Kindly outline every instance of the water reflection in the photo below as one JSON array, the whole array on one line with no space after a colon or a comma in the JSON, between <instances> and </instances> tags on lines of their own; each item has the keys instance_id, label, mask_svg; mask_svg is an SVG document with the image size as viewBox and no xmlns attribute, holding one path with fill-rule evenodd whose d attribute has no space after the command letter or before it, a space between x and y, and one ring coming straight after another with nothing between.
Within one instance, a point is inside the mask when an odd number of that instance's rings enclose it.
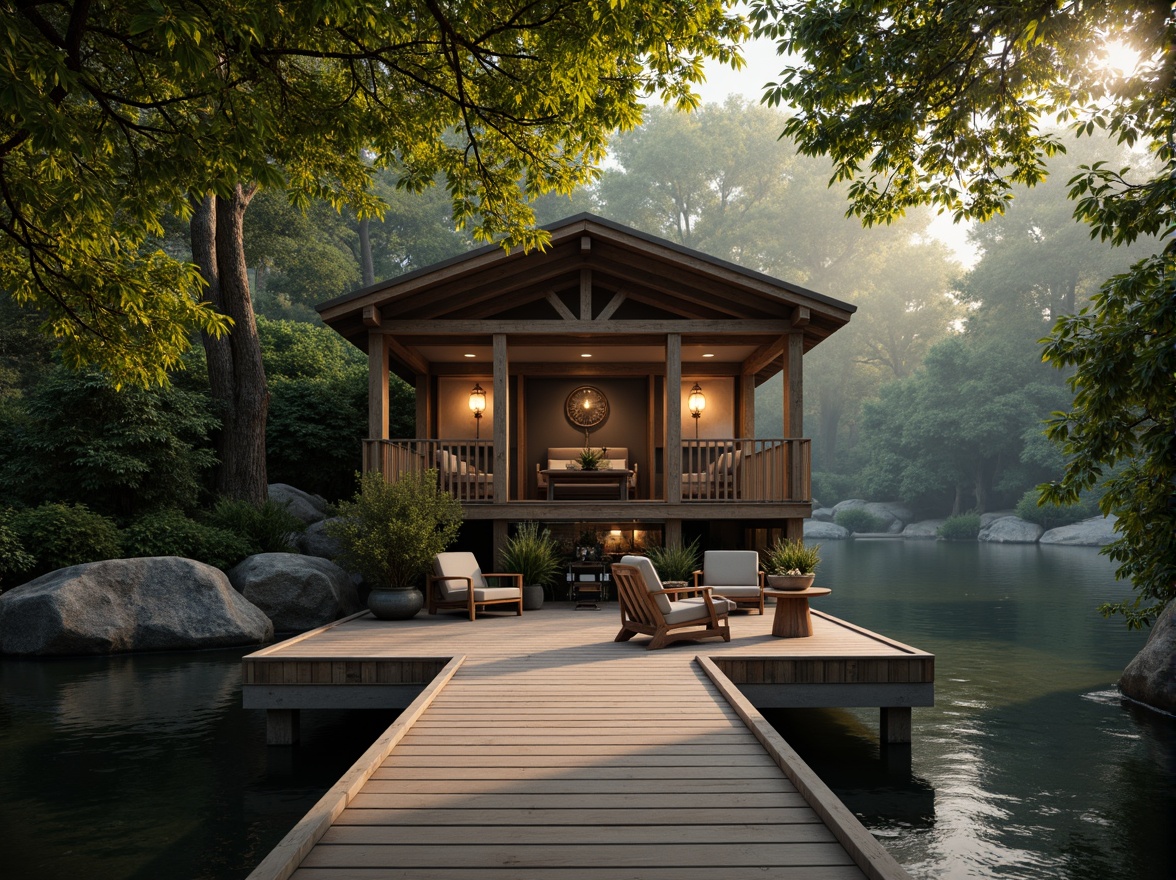
<instances>
[{"instance_id":1,"label":"water reflection","mask_svg":"<svg viewBox=\"0 0 1176 880\"><path fill-rule=\"evenodd\" d=\"M304 713L303 744L295 750L266 747L263 714L240 710L239 651L180 655L147 655L47 662L0 660L0 826L4 831L4 876L13 880L168 878L243 878L394 717L389 713Z\"/></svg>"},{"instance_id":2,"label":"water reflection","mask_svg":"<svg viewBox=\"0 0 1176 880\"><path fill-rule=\"evenodd\" d=\"M951 545L894 541L826 544L819 581L835 589L822 608L937 654L937 706L915 710L910 767L878 747L876 711L796 711L774 721L800 753L915 877L1166 880L1176 876L1171 834L1176 825L1176 721L1122 702L1112 684L1146 637L1097 615L1097 604L1127 595L1129 588L1114 581L1112 564L1091 549L1030 546Z\"/></svg>"}]
</instances>

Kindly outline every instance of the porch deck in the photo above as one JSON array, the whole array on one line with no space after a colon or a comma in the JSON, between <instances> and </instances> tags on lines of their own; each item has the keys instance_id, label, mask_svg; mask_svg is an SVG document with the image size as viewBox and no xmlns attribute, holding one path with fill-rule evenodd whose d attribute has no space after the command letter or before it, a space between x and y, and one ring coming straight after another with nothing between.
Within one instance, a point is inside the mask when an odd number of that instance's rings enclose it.
<instances>
[{"instance_id":1,"label":"porch deck","mask_svg":"<svg viewBox=\"0 0 1176 880\"><path fill-rule=\"evenodd\" d=\"M409 705L400 718L254 873L251 880L373 877L458 880L512 878L686 880L717 877L902 878L905 873L760 716L742 689L770 705L878 705L909 714L909 706L930 704L934 657L814 610L813 637L787 640L770 637L772 614L735 616L731 642L682 643L651 653L644 637L616 644L616 605L597 612L556 605L518 617L488 616L473 623L455 613L388 624L362 615L249 655L243 662L245 705L281 711L327 705Z\"/></svg>"}]
</instances>

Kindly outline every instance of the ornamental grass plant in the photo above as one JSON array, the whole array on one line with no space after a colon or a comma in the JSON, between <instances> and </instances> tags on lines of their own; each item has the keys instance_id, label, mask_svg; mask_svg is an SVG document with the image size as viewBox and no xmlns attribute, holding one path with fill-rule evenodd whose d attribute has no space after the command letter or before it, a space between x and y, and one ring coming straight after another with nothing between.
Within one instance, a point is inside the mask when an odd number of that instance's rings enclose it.
<instances>
[{"instance_id":1,"label":"ornamental grass plant","mask_svg":"<svg viewBox=\"0 0 1176 880\"><path fill-rule=\"evenodd\" d=\"M689 581L692 577L693 572L698 567L700 555L698 538L686 545L679 543L669 544L665 546L649 548L646 553L662 581Z\"/></svg>"},{"instance_id":2,"label":"ornamental grass plant","mask_svg":"<svg viewBox=\"0 0 1176 880\"><path fill-rule=\"evenodd\" d=\"M519 525L514 535L507 540L501 555L501 571L521 573L523 585L538 585L543 587L546 596L549 587L563 569L563 562L558 543L547 528L535 522L524 522Z\"/></svg>"}]
</instances>

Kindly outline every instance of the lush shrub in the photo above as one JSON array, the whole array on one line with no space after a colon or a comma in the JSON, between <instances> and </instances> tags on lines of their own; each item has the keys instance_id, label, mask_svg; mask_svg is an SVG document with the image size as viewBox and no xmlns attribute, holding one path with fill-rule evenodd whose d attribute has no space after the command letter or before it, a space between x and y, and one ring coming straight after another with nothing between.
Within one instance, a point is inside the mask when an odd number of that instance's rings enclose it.
<instances>
[{"instance_id":1,"label":"lush shrub","mask_svg":"<svg viewBox=\"0 0 1176 880\"><path fill-rule=\"evenodd\" d=\"M1076 504L1063 506L1053 503L1038 506L1040 492L1036 487L1027 491L1016 505L1015 512L1020 519L1037 524L1048 530L1080 521L1098 515L1100 511L1096 500L1091 497L1082 497Z\"/></svg>"},{"instance_id":2,"label":"lush shrub","mask_svg":"<svg viewBox=\"0 0 1176 880\"><path fill-rule=\"evenodd\" d=\"M975 513L968 513L950 517L940 526L937 532L938 536L946 540L976 540L981 527L980 515Z\"/></svg>"},{"instance_id":3,"label":"lush shrub","mask_svg":"<svg viewBox=\"0 0 1176 880\"><path fill-rule=\"evenodd\" d=\"M885 531L887 526L887 521L860 507L852 507L839 511L834 518L835 523L853 533L869 533Z\"/></svg>"},{"instance_id":4,"label":"lush shrub","mask_svg":"<svg viewBox=\"0 0 1176 880\"><path fill-rule=\"evenodd\" d=\"M9 527L31 558L31 564L21 575L28 579L68 566L89 562L120 557L122 548L119 531L114 521L83 506L57 503L46 503L36 507L17 511L9 517Z\"/></svg>"},{"instance_id":5,"label":"lush shrub","mask_svg":"<svg viewBox=\"0 0 1176 880\"><path fill-rule=\"evenodd\" d=\"M245 543L248 555L271 552L290 552L294 550L294 537L306 529L306 525L283 506L270 501L258 506L245 501L237 501L221 498L206 518L208 525L240 537Z\"/></svg>"},{"instance_id":6,"label":"lush shrub","mask_svg":"<svg viewBox=\"0 0 1176 880\"><path fill-rule=\"evenodd\" d=\"M541 528L536 522L524 522L519 525L514 535L508 538L501 557L501 571L521 573L524 585L540 585L546 589L563 570L563 563L558 544L547 528Z\"/></svg>"},{"instance_id":7,"label":"lush shrub","mask_svg":"<svg viewBox=\"0 0 1176 880\"><path fill-rule=\"evenodd\" d=\"M251 548L249 541L240 534L188 518L182 511L171 509L149 513L141 517L124 530L122 537L124 557L176 556L193 559L227 570L250 554Z\"/></svg>"},{"instance_id":8,"label":"lush shrub","mask_svg":"<svg viewBox=\"0 0 1176 880\"><path fill-rule=\"evenodd\" d=\"M462 507L455 497L437 488L437 470L431 469L418 474L406 474L394 483L387 483L379 472L369 472L361 478L360 489L352 500L339 504L339 518L327 523L326 533L341 542L340 560L346 569L358 571L372 587L404 589L416 586L430 566L435 555L445 550L456 538L462 521Z\"/></svg>"},{"instance_id":9,"label":"lush shrub","mask_svg":"<svg viewBox=\"0 0 1176 880\"><path fill-rule=\"evenodd\" d=\"M663 547L651 547L646 551L661 581L692 581L692 574L698 567L700 555L699 541L696 539L688 544L670 544Z\"/></svg>"},{"instance_id":10,"label":"lush shrub","mask_svg":"<svg viewBox=\"0 0 1176 880\"><path fill-rule=\"evenodd\" d=\"M4 586L6 581L14 581L14 576L18 576L23 572L29 570L33 565L33 557L25 551L19 536L9 523L14 511L7 509L0 509L0 589Z\"/></svg>"},{"instance_id":11,"label":"lush shrub","mask_svg":"<svg viewBox=\"0 0 1176 880\"><path fill-rule=\"evenodd\" d=\"M765 554L764 563L767 572L776 575L784 575L794 572L801 574L813 574L820 560L820 545L807 546L802 539L798 538L790 540L782 537L777 539Z\"/></svg>"},{"instance_id":12,"label":"lush shrub","mask_svg":"<svg viewBox=\"0 0 1176 880\"><path fill-rule=\"evenodd\" d=\"M861 497L856 494L856 481L854 477L837 473L814 471L811 477L812 497L817 500L825 507L832 507L837 501L853 497Z\"/></svg>"},{"instance_id":13,"label":"lush shrub","mask_svg":"<svg viewBox=\"0 0 1176 880\"><path fill-rule=\"evenodd\" d=\"M176 386L149 389L125 387L118 391L99 371L73 372L60 366L46 375L0 424L0 493L32 505L47 501L81 504L107 515L127 520L148 510L164 507L192 508L199 502L205 473L216 459L208 444L208 434L217 425L205 396Z\"/></svg>"}]
</instances>

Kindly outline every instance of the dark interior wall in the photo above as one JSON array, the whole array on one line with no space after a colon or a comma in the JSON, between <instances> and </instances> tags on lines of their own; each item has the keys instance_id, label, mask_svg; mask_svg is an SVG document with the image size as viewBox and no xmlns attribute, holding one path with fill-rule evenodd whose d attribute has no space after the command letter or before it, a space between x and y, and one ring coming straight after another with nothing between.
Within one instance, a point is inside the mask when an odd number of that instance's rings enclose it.
<instances>
[{"instance_id":1,"label":"dark interior wall","mask_svg":"<svg viewBox=\"0 0 1176 880\"><path fill-rule=\"evenodd\" d=\"M629 463L646 461L647 386L645 378L606 378L596 379L574 378L547 379L528 377L525 388L527 421L526 430L528 493L532 498L537 490L535 473L536 463L545 464L546 450L550 447L583 447L584 431L572 424L565 415L565 401L572 391L584 385L590 385L600 390L609 402L609 417L590 432L591 447L626 447L629 451ZM638 477L643 484L649 475L640 467Z\"/></svg>"}]
</instances>

